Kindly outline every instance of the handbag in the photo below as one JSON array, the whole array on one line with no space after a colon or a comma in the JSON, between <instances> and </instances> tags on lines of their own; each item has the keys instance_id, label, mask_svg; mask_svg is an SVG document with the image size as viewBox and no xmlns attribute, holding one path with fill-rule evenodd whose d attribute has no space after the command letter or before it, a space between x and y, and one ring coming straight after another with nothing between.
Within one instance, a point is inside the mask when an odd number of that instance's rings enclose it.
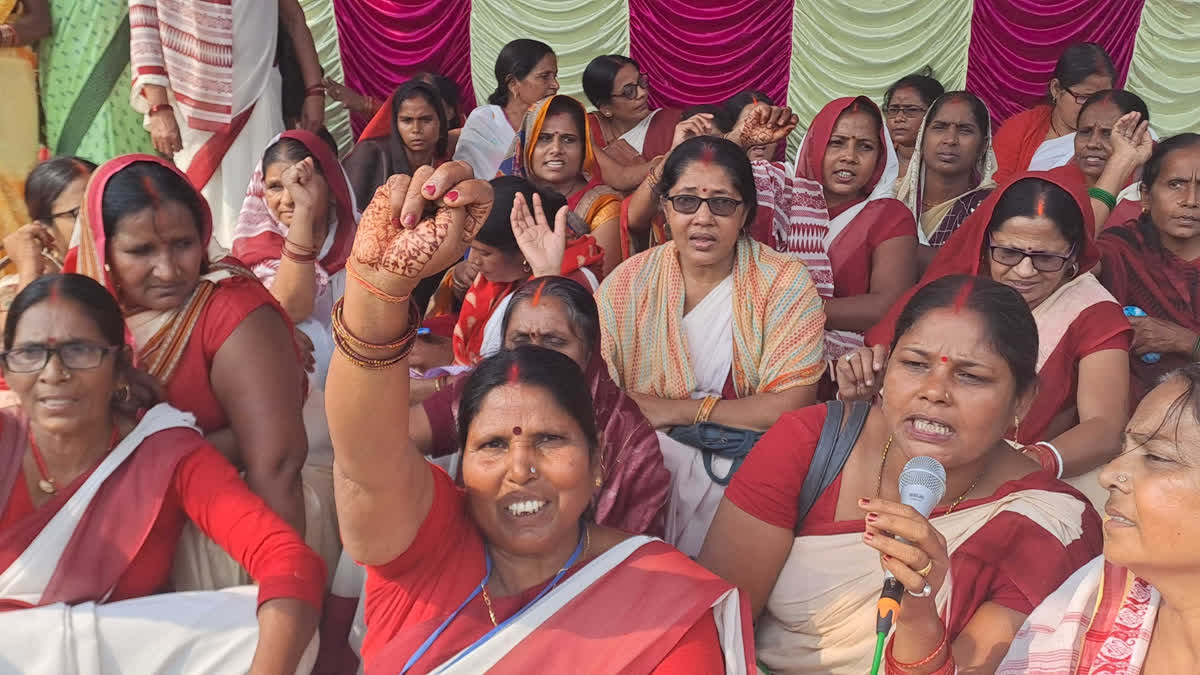
<instances>
[{"instance_id":1,"label":"handbag","mask_svg":"<svg viewBox=\"0 0 1200 675\"><path fill-rule=\"evenodd\" d=\"M698 449L702 454L703 464L707 474L718 485L727 486L749 452L765 432L756 431L709 422L702 422L690 425L673 427L668 434L672 439ZM717 476L713 470L712 463L714 455L732 459L733 463L725 476Z\"/></svg>"}]
</instances>

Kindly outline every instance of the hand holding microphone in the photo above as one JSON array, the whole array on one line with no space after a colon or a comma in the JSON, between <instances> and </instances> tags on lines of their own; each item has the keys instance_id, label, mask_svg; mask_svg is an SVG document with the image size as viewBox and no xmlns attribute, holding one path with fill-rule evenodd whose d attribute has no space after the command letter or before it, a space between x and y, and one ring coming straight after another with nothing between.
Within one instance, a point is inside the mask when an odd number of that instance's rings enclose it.
<instances>
[{"instance_id":1,"label":"hand holding microphone","mask_svg":"<svg viewBox=\"0 0 1200 675\"><path fill-rule=\"evenodd\" d=\"M876 498L859 500L859 506L866 514L865 543L881 553L883 566L887 574L880 602L877 630L887 632L899 612L899 604L908 590L910 603L918 598L936 611L933 599L944 582L949 566L949 556L945 539L929 521L927 517L944 495L946 487L945 469L934 459L929 457L915 457L906 464L899 480L901 503Z\"/></svg>"}]
</instances>

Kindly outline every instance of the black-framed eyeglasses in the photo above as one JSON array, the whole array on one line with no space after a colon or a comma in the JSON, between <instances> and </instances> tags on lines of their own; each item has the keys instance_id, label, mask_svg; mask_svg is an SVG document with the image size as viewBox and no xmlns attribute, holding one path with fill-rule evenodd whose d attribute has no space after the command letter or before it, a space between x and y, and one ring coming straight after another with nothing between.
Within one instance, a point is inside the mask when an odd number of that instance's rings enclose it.
<instances>
[{"instance_id":1,"label":"black-framed eyeglasses","mask_svg":"<svg viewBox=\"0 0 1200 675\"><path fill-rule=\"evenodd\" d=\"M716 216L731 216L743 202L732 198L724 197L716 197L704 198L693 195L676 195L665 197L673 206L674 210L682 214L693 214L697 212L701 204L707 204L711 213Z\"/></svg>"},{"instance_id":2,"label":"black-framed eyeglasses","mask_svg":"<svg viewBox=\"0 0 1200 675\"><path fill-rule=\"evenodd\" d=\"M1079 94L1071 90L1070 88L1064 87L1062 90L1072 96L1077 104L1082 105L1086 103L1087 101L1093 94Z\"/></svg>"},{"instance_id":3,"label":"black-framed eyeglasses","mask_svg":"<svg viewBox=\"0 0 1200 675\"><path fill-rule=\"evenodd\" d=\"M636 83L630 83L621 88L621 90L612 94L615 96L621 96L629 100L635 100L638 96L638 88L648 91L649 85L648 77L641 73Z\"/></svg>"},{"instance_id":4,"label":"black-framed eyeglasses","mask_svg":"<svg viewBox=\"0 0 1200 675\"><path fill-rule=\"evenodd\" d=\"M71 370L86 370L98 367L106 355L121 348L120 346L106 345L81 340L68 342L55 346L43 344L28 344L0 353L0 357L6 370L13 373L29 373L41 371L48 363L51 355L57 354L64 367Z\"/></svg>"},{"instance_id":5,"label":"black-framed eyeglasses","mask_svg":"<svg viewBox=\"0 0 1200 675\"><path fill-rule=\"evenodd\" d=\"M73 220L77 220L78 217L81 210L81 205L66 211L51 214L51 219L57 219L61 217L69 217Z\"/></svg>"},{"instance_id":6,"label":"black-framed eyeglasses","mask_svg":"<svg viewBox=\"0 0 1200 675\"><path fill-rule=\"evenodd\" d=\"M923 116L928 108L914 105L888 105L885 109L886 116L892 118L898 117L913 118Z\"/></svg>"},{"instance_id":7,"label":"black-framed eyeglasses","mask_svg":"<svg viewBox=\"0 0 1200 675\"><path fill-rule=\"evenodd\" d=\"M1015 267L1021 264L1028 257L1036 271L1043 272L1058 272L1073 258L1074 248L1073 245L1066 255L1047 252L1035 251L1026 251L1009 247L996 245L989 240L988 246L991 258L994 262L1009 267Z\"/></svg>"}]
</instances>

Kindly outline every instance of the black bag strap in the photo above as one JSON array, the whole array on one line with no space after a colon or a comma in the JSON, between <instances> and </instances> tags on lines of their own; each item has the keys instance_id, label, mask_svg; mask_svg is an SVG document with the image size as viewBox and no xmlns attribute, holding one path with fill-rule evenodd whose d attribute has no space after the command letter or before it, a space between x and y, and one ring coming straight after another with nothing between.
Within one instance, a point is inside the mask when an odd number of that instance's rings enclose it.
<instances>
[{"instance_id":1,"label":"black bag strap","mask_svg":"<svg viewBox=\"0 0 1200 675\"><path fill-rule=\"evenodd\" d=\"M848 419L843 422L845 404L839 400L827 402L827 415L808 472L802 485L798 501L797 530L819 497L833 482L841 472L857 439L861 432L870 410L870 403L862 401L852 403Z\"/></svg>"}]
</instances>

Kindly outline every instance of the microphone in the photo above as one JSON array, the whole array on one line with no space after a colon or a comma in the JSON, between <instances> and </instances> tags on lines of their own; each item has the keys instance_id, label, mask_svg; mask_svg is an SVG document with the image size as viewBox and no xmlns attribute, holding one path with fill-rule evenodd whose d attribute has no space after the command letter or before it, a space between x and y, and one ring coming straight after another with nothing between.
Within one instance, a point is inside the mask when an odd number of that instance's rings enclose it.
<instances>
[{"instance_id":1,"label":"microphone","mask_svg":"<svg viewBox=\"0 0 1200 675\"><path fill-rule=\"evenodd\" d=\"M944 497L946 487L946 473L944 468L934 457L920 456L909 459L899 477L899 489L902 503L913 508L926 518ZM904 587L889 571L885 571L885 579L882 592L877 605L877 633L885 635L890 631L892 624L900 609L900 602L905 591Z\"/></svg>"}]
</instances>

